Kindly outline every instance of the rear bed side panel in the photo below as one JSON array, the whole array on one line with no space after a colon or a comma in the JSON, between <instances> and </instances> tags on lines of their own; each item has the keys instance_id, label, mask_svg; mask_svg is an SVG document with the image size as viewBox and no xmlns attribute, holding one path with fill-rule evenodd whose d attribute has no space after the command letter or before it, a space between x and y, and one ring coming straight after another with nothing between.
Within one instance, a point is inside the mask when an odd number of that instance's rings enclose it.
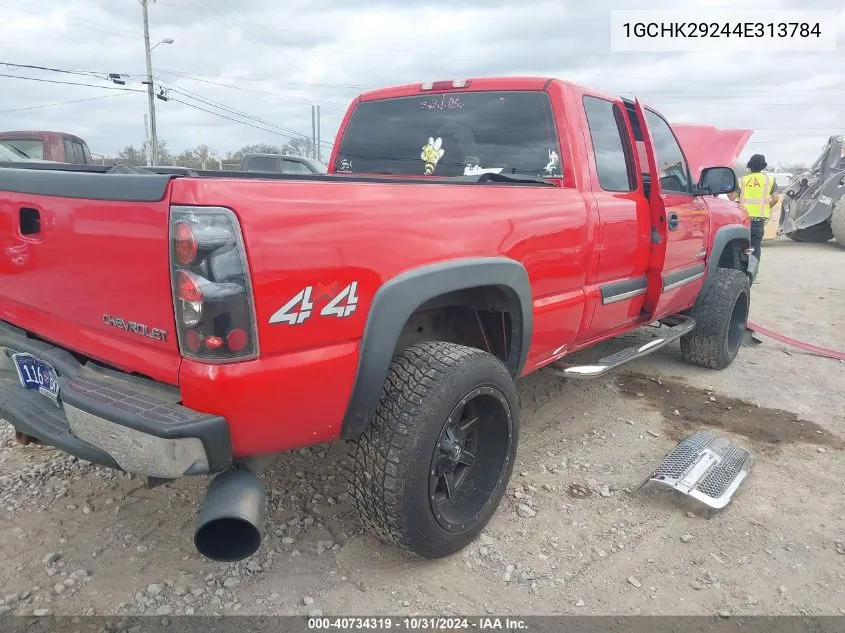
<instances>
[{"instance_id":1,"label":"rear bed side panel","mask_svg":"<svg viewBox=\"0 0 845 633\"><path fill-rule=\"evenodd\" d=\"M566 340L576 336L584 309L584 289L587 252L586 211L582 193L573 188L500 185L474 185L306 180L230 180L210 179L180 179L173 183L172 204L225 206L232 209L241 223L253 285L261 356L259 360L212 367L184 360L179 379L186 406L226 416L229 423L235 456L290 449L337 436L347 406L358 365L358 349L375 292L388 280L410 270L436 263L502 255L524 264L530 278L534 319L528 369L544 364ZM310 287L313 306L300 324L270 323L271 317L304 289ZM346 316L320 315L332 296L356 281L358 306ZM291 309L300 314L301 303Z\"/></svg>"},{"instance_id":2,"label":"rear bed side panel","mask_svg":"<svg viewBox=\"0 0 845 633\"><path fill-rule=\"evenodd\" d=\"M528 270L535 304L571 290L580 293L583 287L586 233L584 201L579 191L564 188L485 185L394 184L385 182L350 182L245 180L233 181L186 179L173 182L172 204L217 205L232 208L241 223L252 276L262 357L361 339L370 303L377 289L388 279L419 266L450 260L501 255L520 261ZM309 285L314 306L309 317L299 324L270 323L271 316ZM332 292L336 293L352 282L357 282L358 307L347 317L319 316ZM541 348L560 345L560 341L533 342ZM562 322L554 327L559 337Z\"/></svg>"},{"instance_id":3,"label":"rear bed side panel","mask_svg":"<svg viewBox=\"0 0 845 633\"><path fill-rule=\"evenodd\" d=\"M119 187L122 177L113 175L30 172L23 177L5 178L9 173L25 170L2 170L5 179L0 184L0 319L30 331L51 342L129 372L136 372L169 384L177 384L180 359L175 335L169 273L167 179L150 188ZM21 208L33 209L41 220L38 234L21 234ZM91 196L135 198L135 201L80 198L87 191ZM84 187L95 178L109 190Z\"/></svg>"},{"instance_id":4,"label":"rear bed side panel","mask_svg":"<svg viewBox=\"0 0 845 633\"><path fill-rule=\"evenodd\" d=\"M345 342L284 354L265 356L258 360L228 365L212 365L186 359L182 363L180 374L180 388L184 406L226 417L229 427L234 458L286 450L331 441L338 437L351 393L359 356L359 342Z\"/></svg>"}]
</instances>

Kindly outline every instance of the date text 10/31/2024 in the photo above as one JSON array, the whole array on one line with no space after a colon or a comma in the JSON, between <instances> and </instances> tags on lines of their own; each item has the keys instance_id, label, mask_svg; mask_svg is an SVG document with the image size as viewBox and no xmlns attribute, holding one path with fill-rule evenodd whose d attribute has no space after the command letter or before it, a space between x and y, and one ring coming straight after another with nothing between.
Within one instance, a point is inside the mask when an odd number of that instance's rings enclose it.
<instances>
[{"instance_id":1,"label":"date text 10/31/2024","mask_svg":"<svg viewBox=\"0 0 845 633\"><path fill-rule=\"evenodd\" d=\"M497 630L508 631L527 630L527 623L519 618L503 617L479 617L475 618L459 617L433 617L425 616L413 617L409 616L400 618L380 617L312 617L308 619L308 629L315 630L366 630L366 629L407 631L420 630L437 631L460 630L490 631Z\"/></svg>"}]
</instances>

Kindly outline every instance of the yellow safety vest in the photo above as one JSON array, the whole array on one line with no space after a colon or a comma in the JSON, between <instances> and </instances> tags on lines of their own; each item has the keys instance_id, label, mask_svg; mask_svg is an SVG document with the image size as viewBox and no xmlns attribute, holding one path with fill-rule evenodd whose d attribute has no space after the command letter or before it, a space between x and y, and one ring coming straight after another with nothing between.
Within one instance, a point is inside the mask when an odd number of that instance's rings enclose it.
<instances>
[{"instance_id":1,"label":"yellow safety vest","mask_svg":"<svg viewBox=\"0 0 845 633\"><path fill-rule=\"evenodd\" d=\"M751 218L762 217L769 220L771 214L771 209L770 202L772 185L774 181L772 176L758 172L751 172L740 179L740 193L739 202L746 210Z\"/></svg>"}]
</instances>

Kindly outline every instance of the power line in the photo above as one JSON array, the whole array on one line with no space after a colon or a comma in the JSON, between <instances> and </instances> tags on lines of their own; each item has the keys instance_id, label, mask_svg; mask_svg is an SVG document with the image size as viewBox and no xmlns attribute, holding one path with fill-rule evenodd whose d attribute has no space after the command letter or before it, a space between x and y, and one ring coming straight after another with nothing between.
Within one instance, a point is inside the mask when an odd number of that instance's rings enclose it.
<instances>
[{"instance_id":1,"label":"power line","mask_svg":"<svg viewBox=\"0 0 845 633\"><path fill-rule=\"evenodd\" d=\"M284 96L277 93L262 91L210 81L209 77L231 81L253 83L268 83L306 87L338 88L360 90L370 89L374 86L352 84L317 82L305 82L223 77L173 70L157 69L158 73L168 74L206 83L239 89L246 91L275 96ZM68 74L77 74L91 76L101 76L116 74L122 77L146 77L145 73L113 73L102 71L65 69L4 61L0 61L0 65L11 67L26 68Z\"/></svg>"},{"instance_id":2,"label":"power line","mask_svg":"<svg viewBox=\"0 0 845 633\"><path fill-rule=\"evenodd\" d=\"M200 77L220 79L237 82L258 83L272 83L282 85L309 87L340 88L358 90L368 90L377 86L358 84L322 82L305 82L270 79L254 79L239 77L235 78L229 77L206 75L199 73L186 73L183 71L159 69L159 72L186 77L192 79Z\"/></svg>"},{"instance_id":3,"label":"power line","mask_svg":"<svg viewBox=\"0 0 845 633\"><path fill-rule=\"evenodd\" d=\"M287 133L273 132L289 138L300 138L304 140L308 139L307 135L285 127L274 124L244 112L206 98L199 94L170 84L166 89L171 90L189 99L193 99L211 107L228 112L242 118L250 119L264 126L275 127ZM142 93L147 91L141 89L127 88L122 88L114 86L103 86L85 83L64 81L4 74L0 73L0 77L3 77L56 84L98 88L119 91L123 93L131 92ZM247 123L242 120L220 115L227 119L247 125ZM75 100L68 103L98 99L103 97L97 97L88 99ZM44 67L39 68L60 72L65 69L55 69ZM181 100L173 100L186 105L196 107ZM197 107L198 109L214 114L212 111ZM22 67L32 67L32 65L18 65ZM49 106L36 106L32 108L48 107ZM25 110L30 108L21 108Z\"/></svg>"},{"instance_id":4,"label":"power line","mask_svg":"<svg viewBox=\"0 0 845 633\"><path fill-rule=\"evenodd\" d=\"M126 96L125 91L124 93L104 95L100 96L53 103L45 104L34 106L4 110L0 110L0 114L33 110L56 106L66 105L90 101L112 98L115 97Z\"/></svg>"},{"instance_id":5,"label":"power line","mask_svg":"<svg viewBox=\"0 0 845 633\"><path fill-rule=\"evenodd\" d=\"M147 92L143 90L131 88L123 88L115 86L104 86L92 84L45 79L43 78L25 77L16 75L12 75L0 73L0 77L3 77L17 79L56 84L98 88L106 90L114 90L128 92Z\"/></svg>"},{"instance_id":6,"label":"power line","mask_svg":"<svg viewBox=\"0 0 845 633\"><path fill-rule=\"evenodd\" d=\"M234 85L194 78L186 75L170 71L163 71L159 70L159 74L172 75L186 79L199 82L222 87L253 94L272 96L281 99L310 104L314 101L300 97L294 97L273 92L257 90ZM330 108L345 111L348 107L335 103L321 100L320 104Z\"/></svg>"},{"instance_id":7,"label":"power line","mask_svg":"<svg viewBox=\"0 0 845 633\"><path fill-rule=\"evenodd\" d=\"M52 72L90 77L100 78L105 75L110 73L100 73L93 71L88 71L61 69L49 67L25 64L20 64L4 61L0 61L0 65L4 65L10 70L28 69L48 71Z\"/></svg>"},{"instance_id":8,"label":"power line","mask_svg":"<svg viewBox=\"0 0 845 633\"><path fill-rule=\"evenodd\" d=\"M254 116L242 111L237 110L219 102L214 101L194 92L182 89L177 86L166 88L167 91L171 91L209 106L222 110L231 114L255 121L257 123L270 127L274 127L289 133L307 138L307 136L294 130L275 124Z\"/></svg>"},{"instance_id":9,"label":"power line","mask_svg":"<svg viewBox=\"0 0 845 633\"><path fill-rule=\"evenodd\" d=\"M217 112L203 108L194 104L176 99L169 99L172 101L225 119L269 133L275 134L291 140L304 140L301 138L296 138L296 136L282 133L275 130L269 129L227 116ZM325 147L331 147L331 145L326 143Z\"/></svg>"}]
</instances>

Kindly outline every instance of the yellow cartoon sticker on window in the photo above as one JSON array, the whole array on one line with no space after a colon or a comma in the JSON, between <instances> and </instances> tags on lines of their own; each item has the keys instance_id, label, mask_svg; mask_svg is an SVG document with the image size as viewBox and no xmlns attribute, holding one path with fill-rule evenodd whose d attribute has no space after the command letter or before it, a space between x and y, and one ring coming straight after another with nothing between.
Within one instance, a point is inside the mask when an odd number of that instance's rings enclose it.
<instances>
[{"instance_id":1,"label":"yellow cartoon sticker on window","mask_svg":"<svg viewBox=\"0 0 845 633\"><path fill-rule=\"evenodd\" d=\"M425 164L425 175L431 175L433 174L440 159L446 153L442 146L442 138L437 138L429 137L427 144L422 147L422 151L420 155Z\"/></svg>"}]
</instances>

